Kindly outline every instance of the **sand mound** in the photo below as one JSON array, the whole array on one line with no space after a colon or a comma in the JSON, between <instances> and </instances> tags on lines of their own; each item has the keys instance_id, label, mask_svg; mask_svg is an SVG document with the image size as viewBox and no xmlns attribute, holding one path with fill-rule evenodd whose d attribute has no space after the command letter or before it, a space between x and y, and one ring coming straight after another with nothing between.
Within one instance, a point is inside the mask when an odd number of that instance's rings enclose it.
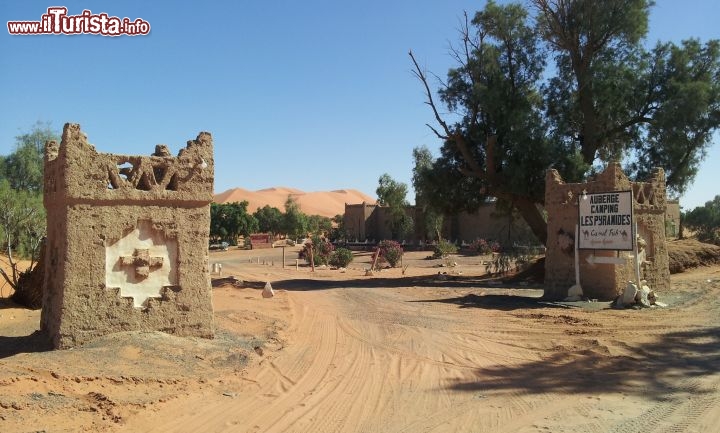
<instances>
[{"instance_id":1,"label":"sand mound","mask_svg":"<svg viewBox=\"0 0 720 433\"><path fill-rule=\"evenodd\" d=\"M284 205L289 195L296 199L302 211L309 215L319 215L331 218L344 213L346 203L355 204L364 202L375 203L373 198L362 192L352 189L343 189L331 191L305 192L297 189L285 187L272 187L255 191L251 191L241 188L234 188L215 195L215 203L224 203L239 202L245 200L249 202L248 211L252 213L266 205L277 208L284 212Z\"/></svg>"},{"instance_id":2,"label":"sand mound","mask_svg":"<svg viewBox=\"0 0 720 433\"><path fill-rule=\"evenodd\" d=\"M711 266L720 263L720 247L710 244L700 242L695 239L690 238L688 239L668 241L668 246L669 266L671 274L683 272L687 269L703 266Z\"/></svg>"}]
</instances>

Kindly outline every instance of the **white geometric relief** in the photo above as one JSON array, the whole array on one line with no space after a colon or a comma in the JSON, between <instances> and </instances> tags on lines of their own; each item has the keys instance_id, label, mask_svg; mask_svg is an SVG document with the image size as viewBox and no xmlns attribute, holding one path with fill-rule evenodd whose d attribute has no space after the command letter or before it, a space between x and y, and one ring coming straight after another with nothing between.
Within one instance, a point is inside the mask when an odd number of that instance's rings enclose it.
<instances>
[{"instance_id":1,"label":"white geometric relief","mask_svg":"<svg viewBox=\"0 0 720 433\"><path fill-rule=\"evenodd\" d=\"M121 297L132 297L136 308L147 306L147 299L152 297L159 298L161 289L168 286L176 286L178 281L177 274L177 240L173 238L166 238L163 232L155 229L150 221L138 221L137 228L110 246L106 246L106 288L119 288Z\"/></svg>"}]
</instances>

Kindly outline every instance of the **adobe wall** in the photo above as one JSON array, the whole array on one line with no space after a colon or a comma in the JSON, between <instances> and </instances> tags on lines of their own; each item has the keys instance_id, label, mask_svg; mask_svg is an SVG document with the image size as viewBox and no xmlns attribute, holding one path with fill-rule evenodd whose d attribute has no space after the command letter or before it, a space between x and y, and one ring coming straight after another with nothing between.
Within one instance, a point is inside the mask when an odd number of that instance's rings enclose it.
<instances>
[{"instance_id":1,"label":"adobe wall","mask_svg":"<svg viewBox=\"0 0 720 433\"><path fill-rule=\"evenodd\" d=\"M349 240L355 240L360 242L371 238L376 239L377 234L375 228L377 217L375 210L379 207L377 205L364 202L360 204L345 204L345 211L343 217L343 223Z\"/></svg>"},{"instance_id":2,"label":"adobe wall","mask_svg":"<svg viewBox=\"0 0 720 433\"><path fill-rule=\"evenodd\" d=\"M545 207L548 215L548 231L545 270L545 289L557 298L566 296L569 288L575 284L574 255L575 227L578 222L578 200L585 190L588 194L612 191L632 190L634 216L638 226L638 233L644 245L644 262L641 268L641 279L646 279L651 290L664 291L670 288L668 259L665 234L666 193L664 172L661 168L655 170L649 182L631 182L622 171L619 164L610 164L605 171L586 183L565 183L556 170L548 170L546 177ZM580 250L580 281L584 295L588 297L609 300L620 294L628 282L636 280L632 251ZM591 254L597 256L620 257L625 259L625 265L591 264L586 261Z\"/></svg>"},{"instance_id":3,"label":"adobe wall","mask_svg":"<svg viewBox=\"0 0 720 433\"><path fill-rule=\"evenodd\" d=\"M173 158L165 146L159 145L152 156L132 156L98 153L77 124L65 124L61 145L51 142L46 145L44 197L48 223L43 309L41 316L41 329L49 333L56 348L74 347L108 333L136 330L143 331L158 330L182 336L213 337L214 331L210 279L208 264L209 211L213 195L213 145L210 133L202 132Z\"/></svg>"},{"instance_id":4,"label":"adobe wall","mask_svg":"<svg viewBox=\"0 0 720 433\"><path fill-rule=\"evenodd\" d=\"M507 216L501 216L496 207L496 203L484 203L475 213L462 212L454 217L446 216L443 223L442 236L453 241L470 243L479 238L499 241L503 244L508 245L530 231L523 219L516 219L511 223ZM377 241L391 238L389 209L387 207L367 204L349 204L345 203L344 224L347 235L350 240L362 241L366 239L373 239ZM415 225L415 232L407 241L415 242L426 239L423 228L424 224L424 215L420 208L409 205L406 209L407 214L413 218Z\"/></svg>"}]
</instances>

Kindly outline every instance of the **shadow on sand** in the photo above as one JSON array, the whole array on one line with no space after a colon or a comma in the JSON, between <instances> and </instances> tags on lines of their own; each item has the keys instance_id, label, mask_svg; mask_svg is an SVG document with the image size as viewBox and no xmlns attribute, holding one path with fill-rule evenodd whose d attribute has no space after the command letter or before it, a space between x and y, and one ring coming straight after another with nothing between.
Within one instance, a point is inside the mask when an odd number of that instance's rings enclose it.
<instances>
[{"instance_id":1,"label":"shadow on sand","mask_svg":"<svg viewBox=\"0 0 720 433\"><path fill-rule=\"evenodd\" d=\"M601 345L573 351L560 351L542 360L530 362L519 365L478 368L475 373L476 378L471 381L459 381L449 386L451 389L470 392L519 390L537 394L550 392L577 394L622 392L649 397L658 401L666 401L711 393L717 391L704 389L696 379L717 374L720 363L720 327L710 327L660 335L652 342L624 348L630 354L622 356L610 356Z\"/></svg>"},{"instance_id":2,"label":"shadow on sand","mask_svg":"<svg viewBox=\"0 0 720 433\"><path fill-rule=\"evenodd\" d=\"M508 294L486 294L482 295L468 294L467 295L442 299L433 299L409 301L407 302L422 303L438 303L453 304L457 305L461 308L477 308L507 311L522 309L551 308L574 308L568 304L548 301L538 297L533 296ZM517 288L513 291L520 291Z\"/></svg>"},{"instance_id":3,"label":"shadow on sand","mask_svg":"<svg viewBox=\"0 0 720 433\"><path fill-rule=\"evenodd\" d=\"M273 288L292 291L303 291L324 290L348 288L464 288L470 289L485 288L513 288L517 289L518 285L504 285L496 278L469 276L446 276L439 278L434 275L424 276L384 277L378 276L363 278L334 280L330 279L294 279L271 281ZM243 287L262 288L265 283L246 281ZM542 288L541 286L535 287L525 286L521 289Z\"/></svg>"},{"instance_id":4,"label":"shadow on sand","mask_svg":"<svg viewBox=\"0 0 720 433\"><path fill-rule=\"evenodd\" d=\"M27 336L0 336L0 359L6 358L12 356L22 353L29 353L51 351L53 348L49 339L46 334L38 330Z\"/></svg>"},{"instance_id":5,"label":"shadow on sand","mask_svg":"<svg viewBox=\"0 0 720 433\"><path fill-rule=\"evenodd\" d=\"M52 346L47 335L40 331L36 331L31 334L24 336L0 336L0 359L6 358L21 353L42 352L52 350ZM24 307L6 298L0 298L0 310L13 308L20 309L24 309Z\"/></svg>"}]
</instances>

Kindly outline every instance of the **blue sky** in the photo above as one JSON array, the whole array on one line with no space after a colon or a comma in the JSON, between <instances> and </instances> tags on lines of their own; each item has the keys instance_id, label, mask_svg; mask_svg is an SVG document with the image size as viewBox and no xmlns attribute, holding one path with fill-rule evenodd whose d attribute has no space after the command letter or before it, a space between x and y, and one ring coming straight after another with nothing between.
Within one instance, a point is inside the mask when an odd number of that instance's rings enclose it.
<instances>
[{"instance_id":1,"label":"blue sky","mask_svg":"<svg viewBox=\"0 0 720 433\"><path fill-rule=\"evenodd\" d=\"M152 28L149 36L121 37L48 35L16 37L0 31L0 155L12 152L17 135L27 130L37 121L48 121L59 131L66 122L79 123L99 152L150 154L158 143L168 144L174 154L201 130L213 133L216 162L216 193L236 186L252 190L275 186L286 186L309 191L355 188L374 196L379 176L384 173L411 186L412 148L427 144L435 153L441 144L424 124L433 122L419 82L412 76L408 50L412 49L423 66L442 77L453 64L447 49L456 40L459 21L464 9L471 13L484 7L484 1L454 0L340 1L322 0L162 2L127 0L123 2L0 0L1 21L38 20L49 6L66 6L71 16L83 10L148 21ZM719 38L720 3L715 0L658 0L651 16L649 41L680 41L686 37ZM686 209L705 203L720 191L720 137L718 133L695 182L680 202Z\"/></svg>"}]
</instances>

